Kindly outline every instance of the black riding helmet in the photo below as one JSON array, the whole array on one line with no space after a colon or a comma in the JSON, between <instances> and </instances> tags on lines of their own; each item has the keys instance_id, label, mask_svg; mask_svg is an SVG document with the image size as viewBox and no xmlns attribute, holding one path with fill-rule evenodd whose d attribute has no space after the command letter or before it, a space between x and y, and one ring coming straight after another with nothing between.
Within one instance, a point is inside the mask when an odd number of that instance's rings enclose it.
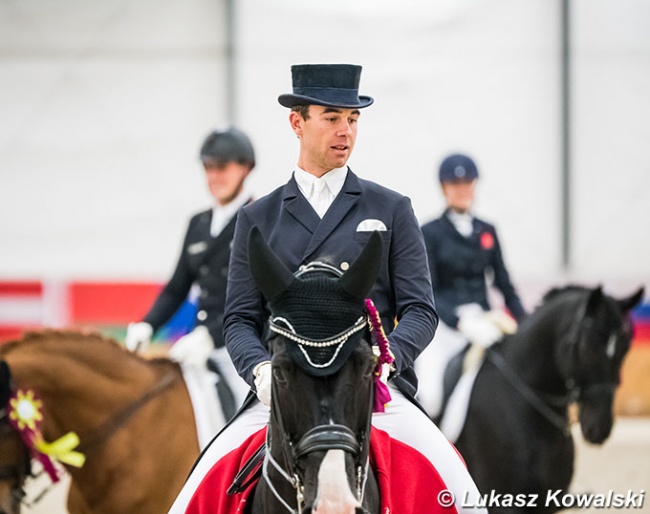
<instances>
[{"instance_id":1,"label":"black riding helmet","mask_svg":"<svg viewBox=\"0 0 650 514\"><path fill-rule=\"evenodd\" d=\"M447 182L470 181L478 179L478 170L476 164L469 156L461 154L452 154L445 158L442 162L439 169L438 178L441 183Z\"/></svg>"},{"instance_id":2,"label":"black riding helmet","mask_svg":"<svg viewBox=\"0 0 650 514\"><path fill-rule=\"evenodd\" d=\"M200 149L200 158L204 163L209 162L217 162L222 163L233 162L237 162L241 164L246 164L253 168L255 164L255 158L253 146L247 135L241 131L233 127L226 127L228 128L214 130L207 136Z\"/></svg>"}]
</instances>

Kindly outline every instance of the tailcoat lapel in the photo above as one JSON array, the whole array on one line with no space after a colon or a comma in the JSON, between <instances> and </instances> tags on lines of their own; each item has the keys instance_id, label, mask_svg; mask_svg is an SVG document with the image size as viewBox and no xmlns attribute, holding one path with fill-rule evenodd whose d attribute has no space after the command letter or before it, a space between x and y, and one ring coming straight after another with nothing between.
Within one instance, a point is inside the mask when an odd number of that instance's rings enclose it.
<instances>
[{"instance_id":1,"label":"tailcoat lapel","mask_svg":"<svg viewBox=\"0 0 650 514\"><path fill-rule=\"evenodd\" d=\"M283 208L294 218L308 230L310 234L314 234L321 220L302 193L301 193L293 176L286 185L284 189L283 202Z\"/></svg>"},{"instance_id":2,"label":"tailcoat lapel","mask_svg":"<svg viewBox=\"0 0 650 514\"><path fill-rule=\"evenodd\" d=\"M342 189L318 225L308 245L302 260L307 261L311 256L343 220L347 214L358 202L362 191L360 183L357 176L348 168L347 176ZM308 206L315 215L315 213L307 201Z\"/></svg>"}]
</instances>

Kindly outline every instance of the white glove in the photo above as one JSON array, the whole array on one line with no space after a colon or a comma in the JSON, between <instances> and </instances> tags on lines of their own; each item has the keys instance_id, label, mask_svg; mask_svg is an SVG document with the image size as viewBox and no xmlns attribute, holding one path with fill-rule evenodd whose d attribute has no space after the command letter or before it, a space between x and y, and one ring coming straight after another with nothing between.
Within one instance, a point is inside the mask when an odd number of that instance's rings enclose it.
<instances>
[{"instance_id":1,"label":"white glove","mask_svg":"<svg viewBox=\"0 0 650 514\"><path fill-rule=\"evenodd\" d=\"M496 317L485 311L477 304L469 304L459 307L456 311L459 317L457 328L472 344L485 348L489 347L497 341L501 339L504 333L498 323Z\"/></svg>"},{"instance_id":2,"label":"white glove","mask_svg":"<svg viewBox=\"0 0 650 514\"><path fill-rule=\"evenodd\" d=\"M214 348L214 344L208 330L205 326L202 325L197 327L191 332L180 338L172 347L168 353L171 359L183 365L192 366L196 368L206 367L207 361L210 354Z\"/></svg>"},{"instance_id":3,"label":"white glove","mask_svg":"<svg viewBox=\"0 0 650 514\"><path fill-rule=\"evenodd\" d=\"M380 379L384 384L388 384L388 379L391 372L395 371L395 368L393 364L385 363L382 365ZM372 349L375 358L377 362L379 358L381 353L379 346L373 344ZM390 355L395 359L394 355L389 351Z\"/></svg>"},{"instance_id":4,"label":"white glove","mask_svg":"<svg viewBox=\"0 0 650 514\"><path fill-rule=\"evenodd\" d=\"M254 382L256 389L258 398L261 403L268 407L271 405L271 390L272 370L271 361L264 361L256 366L254 369Z\"/></svg>"},{"instance_id":5,"label":"white glove","mask_svg":"<svg viewBox=\"0 0 650 514\"><path fill-rule=\"evenodd\" d=\"M139 353L146 353L149 349L150 342L153 334L153 328L149 323L143 322L135 322L133 323L129 323L127 327L127 331L124 342L127 349Z\"/></svg>"},{"instance_id":6,"label":"white glove","mask_svg":"<svg viewBox=\"0 0 650 514\"><path fill-rule=\"evenodd\" d=\"M501 310L492 310L486 313L486 315L501 331L504 334L513 334L517 331L518 325L516 321L509 315L505 312Z\"/></svg>"}]
</instances>

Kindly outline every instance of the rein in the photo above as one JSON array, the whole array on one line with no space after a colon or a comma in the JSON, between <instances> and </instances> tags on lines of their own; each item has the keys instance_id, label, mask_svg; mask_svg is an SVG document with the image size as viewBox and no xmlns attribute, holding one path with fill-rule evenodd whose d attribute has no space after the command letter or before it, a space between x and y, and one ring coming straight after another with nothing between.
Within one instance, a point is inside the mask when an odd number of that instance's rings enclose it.
<instances>
[{"instance_id":1,"label":"rein","mask_svg":"<svg viewBox=\"0 0 650 514\"><path fill-rule=\"evenodd\" d=\"M82 440L78 448L79 451L86 453L93 450L99 446L112 436L115 432L126 424L137 412L141 408L157 396L161 394L175 382L179 377L179 375L171 371L164 376L150 389L134 402L128 405L114 416L110 418L90 435Z\"/></svg>"},{"instance_id":2,"label":"rein","mask_svg":"<svg viewBox=\"0 0 650 514\"><path fill-rule=\"evenodd\" d=\"M516 391L518 391L533 408L552 424L561 431L566 437L570 437L571 434L566 416L561 415L556 412L542 399L540 394L534 390L522 379L518 375L500 354L495 351L489 351L487 357L510 383ZM560 401L566 406L569 402L568 398L562 397Z\"/></svg>"}]
</instances>

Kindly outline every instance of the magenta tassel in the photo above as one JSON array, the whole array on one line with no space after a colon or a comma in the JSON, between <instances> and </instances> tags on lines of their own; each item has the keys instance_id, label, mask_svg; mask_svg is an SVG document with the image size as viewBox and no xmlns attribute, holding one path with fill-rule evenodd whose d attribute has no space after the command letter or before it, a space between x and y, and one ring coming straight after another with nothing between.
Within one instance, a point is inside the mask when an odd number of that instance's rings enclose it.
<instances>
[{"instance_id":1,"label":"magenta tassel","mask_svg":"<svg viewBox=\"0 0 650 514\"><path fill-rule=\"evenodd\" d=\"M373 412L384 412L386 404L391 401L391 396L387 385L381 381L381 375L383 364L391 364L395 361L390 352L389 343L382 326L379 314L372 300L367 298L364 303L368 312L372 338L379 348L380 352L374 372L375 390L375 396L373 406Z\"/></svg>"}]
</instances>

